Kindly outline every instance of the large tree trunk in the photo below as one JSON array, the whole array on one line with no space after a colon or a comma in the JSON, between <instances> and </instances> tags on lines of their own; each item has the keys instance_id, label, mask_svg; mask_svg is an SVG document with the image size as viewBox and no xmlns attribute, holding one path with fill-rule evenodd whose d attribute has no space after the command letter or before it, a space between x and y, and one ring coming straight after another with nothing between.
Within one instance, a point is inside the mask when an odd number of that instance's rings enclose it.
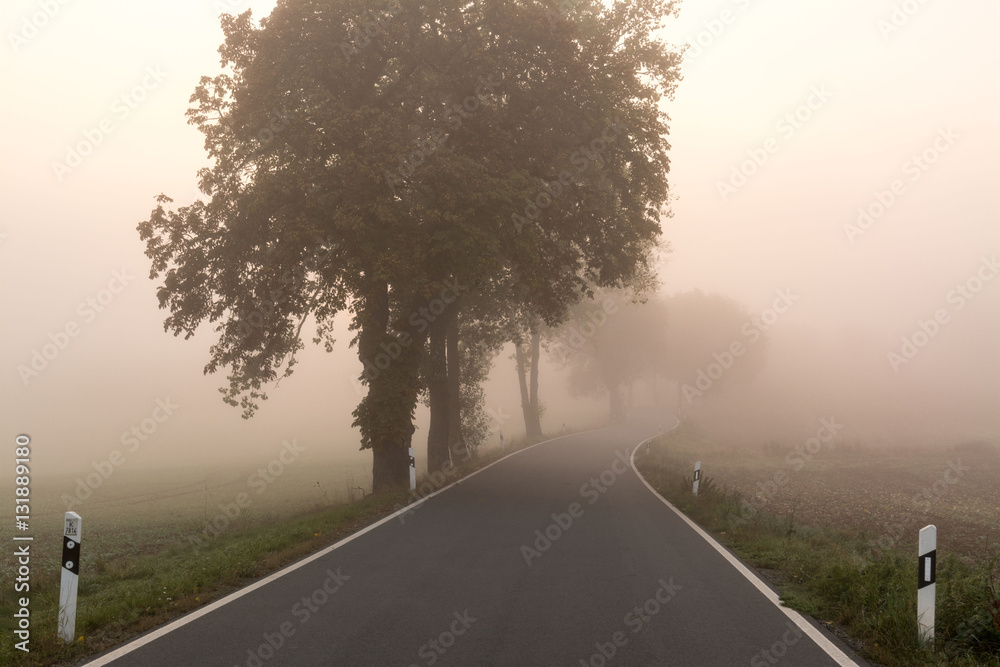
<instances>
[{"instance_id":1,"label":"large tree trunk","mask_svg":"<svg viewBox=\"0 0 1000 667\"><path fill-rule=\"evenodd\" d=\"M533 379L532 384L535 394L529 393L528 378L529 368L529 359L522 341L515 341L515 354L521 399L522 410L525 426L526 437L530 439L541 436L540 421L537 414L537 371L531 370Z\"/></svg>"},{"instance_id":2,"label":"large tree trunk","mask_svg":"<svg viewBox=\"0 0 1000 667\"><path fill-rule=\"evenodd\" d=\"M449 452L450 436L450 405L448 367L446 352L447 322L440 317L430 328L430 342L428 384L428 390L430 406L430 421L427 446L428 472L440 471L450 460Z\"/></svg>"},{"instance_id":3,"label":"large tree trunk","mask_svg":"<svg viewBox=\"0 0 1000 667\"><path fill-rule=\"evenodd\" d=\"M372 493L379 493L402 488L408 488L409 482L409 451L413 429L412 422L409 426L410 433L400 440L386 440L380 445L373 446L373 478Z\"/></svg>"},{"instance_id":4,"label":"large tree trunk","mask_svg":"<svg viewBox=\"0 0 1000 667\"><path fill-rule=\"evenodd\" d=\"M530 413L530 400L527 381L527 360L523 343L519 340L514 342L515 348L516 369L518 378L522 410L526 433L530 433L530 426L531 422Z\"/></svg>"},{"instance_id":5,"label":"large tree trunk","mask_svg":"<svg viewBox=\"0 0 1000 667\"><path fill-rule=\"evenodd\" d=\"M540 362L540 333L537 329L532 331L531 344L530 381L529 385L531 414L533 420L532 427L535 434L539 437L543 434L540 424L540 416L538 390L538 378Z\"/></svg>"},{"instance_id":6,"label":"large tree trunk","mask_svg":"<svg viewBox=\"0 0 1000 667\"><path fill-rule=\"evenodd\" d=\"M398 339L389 329L389 304L388 285L383 282L374 282L366 289L359 306L358 319L360 327L358 341L359 356L365 369L362 377L370 389L354 412L354 426L360 427L362 448L371 448L373 452L373 492L377 493L402 487L407 489L409 482L409 452L413 431L412 419L419 391L419 370L420 354L425 338L412 331L404 331Z\"/></svg>"},{"instance_id":7,"label":"large tree trunk","mask_svg":"<svg viewBox=\"0 0 1000 667\"><path fill-rule=\"evenodd\" d=\"M448 399L448 439L451 454L453 458L459 458L466 461L472 458L472 452L468 451L462 428L461 381L461 359L459 345L459 313L457 309L448 322L447 337L447 377Z\"/></svg>"},{"instance_id":8,"label":"large tree trunk","mask_svg":"<svg viewBox=\"0 0 1000 667\"><path fill-rule=\"evenodd\" d=\"M361 426L363 447L367 444L373 451L373 492L376 493L398 487L409 487L409 454L414 428L412 424L413 414L416 405L419 385L418 379L419 349L403 349L398 358L374 380L369 382L369 391L355 413L357 417L355 424Z\"/></svg>"}]
</instances>

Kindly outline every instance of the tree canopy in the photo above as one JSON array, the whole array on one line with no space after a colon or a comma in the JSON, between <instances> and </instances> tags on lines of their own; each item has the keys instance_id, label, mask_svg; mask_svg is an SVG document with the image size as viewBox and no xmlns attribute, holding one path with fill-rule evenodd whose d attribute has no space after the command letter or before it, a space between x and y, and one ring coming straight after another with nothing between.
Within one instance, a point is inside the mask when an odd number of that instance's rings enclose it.
<instances>
[{"instance_id":1,"label":"tree canopy","mask_svg":"<svg viewBox=\"0 0 1000 667\"><path fill-rule=\"evenodd\" d=\"M219 335L204 371L230 370L223 398L252 417L271 382L292 372L304 325L312 316L316 342L332 348L333 315L348 309L368 390L354 414L364 448L374 449L374 489L405 483L413 410L421 390L420 359L433 324L458 312L469 295L494 300L498 311L529 312L553 325L594 286L622 285L646 269L645 259L660 233L659 217L667 200L667 117L659 102L673 95L681 56L652 35L676 6L665 0L613 3L582 0L569 12L555 11L556 3L485 1L280 0L272 14L256 26L249 13L223 17L222 75L203 79L192 97L189 121L201 130L212 165L198 173L205 200L172 211L166 196L138 228L152 262L151 279L163 278L158 294L167 330L190 337L205 322Z\"/></svg>"}]
</instances>

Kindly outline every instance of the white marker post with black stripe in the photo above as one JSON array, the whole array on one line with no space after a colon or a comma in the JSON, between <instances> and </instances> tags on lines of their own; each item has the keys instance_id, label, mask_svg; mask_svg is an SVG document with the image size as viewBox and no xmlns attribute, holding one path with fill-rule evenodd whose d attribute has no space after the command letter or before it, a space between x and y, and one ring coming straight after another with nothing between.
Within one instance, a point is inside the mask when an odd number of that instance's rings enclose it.
<instances>
[{"instance_id":1,"label":"white marker post with black stripe","mask_svg":"<svg viewBox=\"0 0 1000 667\"><path fill-rule=\"evenodd\" d=\"M695 463L694 472L693 491L694 495L698 495L699 485L700 487L701 471L701 462L700 460Z\"/></svg>"},{"instance_id":2,"label":"white marker post with black stripe","mask_svg":"<svg viewBox=\"0 0 1000 667\"><path fill-rule=\"evenodd\" d=\"M409 449L409 469L410 487L411 491L416 490L416 483L415 460L414 450L411 446Z\"/></svg>"},{"instance_id":3,"label":"white marker post with black stripe","mask_svg":"<svg viewBox=\"0 0 1000 667\"><path fill-rule=\"evenodd\" d=\"M79 573L79 566L81 549L82 521L81 516L74 512L66 512L64 522L64 536L58 622L58 634L67 644L74 640Z\"/></svg>"},{"instance_id":4,"label":"white marker post with black stripe","mask_svg":"<svg viewBox=\"0 0 1000 667\"><path fill-rule=\"evenodd\" d=\"M918 544L918 593L917 610L920 639L925 642L933 642L935 629L936 566L936 526L928 525L920 530Z\"/></svg>"}]
</instances>

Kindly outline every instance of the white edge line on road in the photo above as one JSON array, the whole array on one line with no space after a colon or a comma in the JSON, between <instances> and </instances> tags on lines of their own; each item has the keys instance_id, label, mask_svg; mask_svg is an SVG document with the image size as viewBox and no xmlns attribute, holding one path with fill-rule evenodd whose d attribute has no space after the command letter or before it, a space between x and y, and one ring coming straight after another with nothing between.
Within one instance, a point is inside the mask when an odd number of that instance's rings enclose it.
<instances>
[{"instance_id":1,"label":"white edge line on road","mask_svg":"<svg viewBox=\"0 0 1000 667\"><path fill-rule=\"evenodd\" d=\"M154 641L159 638L212 612L330 553L344 545L402 514L406 513L433 497L473 477L508 458L529 450L537 446L582 433L593 432L615 427L609 426L555 437L512 452L432 493L422 497L399 510L333 544L233 593L167 624L83 665L83 667L102 667Z\"/></svg>"},{"instance_id":2,"label":"white edge line on road","mask_svg":"<svg viewBox=\"0 0 1000 667\"><path fill-rule=\"evenodd\" d=\"M635 464L635 454L641 446L654 438L648 438L634 448L631 455L632 467L638 477L652 493L685 522L720 554L770 601L777 607L839 665L846 667L858 667L858 664L851 659L838 647L804 618L799 612L782 605L777 594L728 550L720 544L709 534L657 492L639 472ZM681 424L675 415L676 424L665 432L669 432Z\"/></svg>"}]
</instances>

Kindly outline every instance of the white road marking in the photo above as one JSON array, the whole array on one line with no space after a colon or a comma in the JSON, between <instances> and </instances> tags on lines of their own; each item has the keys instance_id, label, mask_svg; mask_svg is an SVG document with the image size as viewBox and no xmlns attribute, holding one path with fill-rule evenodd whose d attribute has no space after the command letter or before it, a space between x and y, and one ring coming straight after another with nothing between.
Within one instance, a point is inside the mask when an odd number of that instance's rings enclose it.
<instances>
[{"instance_id":1,"label":"white road marking","mask_svg":"<svg viewBox=\"0 0 1000 667\"><path fill-rule=\"evenodd\" d=\"M858 667L857 663L852 660L824 635L812 625L798 612L782 605L777 594L732 554L692 520L659 494L637 470L634 459L636 451L652 437L638 444L633 450L631 457L632 468L638 477L652 493L685 522L717 551L739 572L808 636L839 665L843 667ZM676 424L666 431L674 430L681 421L675 416Z\"/></svg>"},{"instance_id":2,"label":"white road marking","mask_svg":"<svg viewBox=\"0 0 1000 667\"><path fill-rule=\"evenodd\" d=\"M246 595L328 554L396 517L413 509L424 502L448 489L473 477L506 459L543 444L580 434L576 433L557 437L528 446L502 457L496 461L416 501L328 547L311 555L252 584L172 622L137 638L131 642L84 665L84 667L102 667ZM588 432L596 432L612 426L594 430Z\"/></svg>"}]
</instances>

